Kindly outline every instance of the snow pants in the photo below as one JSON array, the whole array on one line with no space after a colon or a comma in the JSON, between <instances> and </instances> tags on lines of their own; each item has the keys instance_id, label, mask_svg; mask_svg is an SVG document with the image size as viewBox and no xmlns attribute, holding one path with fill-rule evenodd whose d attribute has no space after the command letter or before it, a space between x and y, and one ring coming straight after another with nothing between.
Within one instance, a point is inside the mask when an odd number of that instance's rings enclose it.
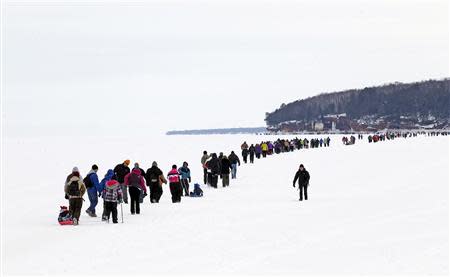
<instances>
[{"instance_id":1,"label":"snow pants","mask_svg":"<svg viewBox=\"0 0 450 277\"><path fill-rule=\"evenodd\" d=\"M308 200L307 191L308 186L306 185L300 185L299 188L299 193L300 199L298 200L302 201L303 199L303 193L304 195L305 200Z\"/></svg>"},{"instance_id":2,"label":"snow pants","mask_svg":"<svg viewBox=\"0 0 450 277\"><path fill-rule=\"evenodd\" d=\"M206 168L203 168L203 176L205 186L207 183L207 173L208 173Z\"/></svg>"},{"instance_id":3,"label":"snow pants","mask_svg":"<svg viewBox=\"0 0 450 277\"><path fill-rule=\"evenodd\" d=\"M136 187L130 186L129 191L131 200L130 203L130 210L131 214L140 214L140 196L141 190Z\"/></svg>"},{"instance_id":4,"label":"snow pants","mask_svg":"<svg viewBox=\"0 0 450 277\"><path fill-rule=\"evenodd\" d=\"M82 207L83 199L81 198L72 198L70 199L69 200L69 211L72 216L72 218L77 218L75 219L79 220Z\"/></svg>"},{"instance_id":5,"label":"snow pants","mask_svg":"<svg viewBox=\"0 0 450 277\"><path fill-rule=\"evenodd\" d=\"M230 179L229 178L229 174L222 174L222 183L223 187L229 186Z\"/></svg>"},{"instance_id":6,"label":"snow pants","mask_svg":"<svg viewBox=\"0 0 450 277\"><path fill-rule=\"evenodd\" d=\"M250 154L250 163L254 163L254 155Z\"/></svg>"},{"instance_id":7,"label":"snow pants","mask_svg":"<svg viewBox=\"0 0 450 277\"><path fill-rule=\"evenodd\" d=\"M211 186L215 188L217 188L218 180L218 175L216 174L212 174L211 181Z\"/></svg>"},{"instance_id":8,"label":"snow pants","mask_svg":"<svg viewBox=\"0 0 450 277\"><path fill-rule=\"evenodd\" d=\"M158 181L158 183L151 183L150 186L150 199L152 203L159 203L159 201L163 193L162 187L161 186Z\"/></svg>"},{"instance_id":9,"label":"snow pants","mask_svg":"<svg viewBox=\"0 0 450 277\"><path fill-rule=\"evenodd\" d=\"M87 189L88 196L90 203L90 205L88 209L90 211L94 214L95 214L95 209L98 203L97 189L94 187Z\"/></svg>"},{"instance_id":10,"label":"snow pants","mask_svg":"<svg viewBox=\"0 0 450 277\"><path fill-rule=\"evenodd\" d=\"M189 180L187 179L181 179L182 190L183 188L185 195L185 196L189 196Z\"/></svg>"},{"instance_id":11,"label":"snow pants","mask_svg":"<svg viewBox=\"0 0 450 277\"><path fill-rule=\"evenodd\" d=\"M170 183L170 189L172 197L172 203L174 203L181 202L182 188L180 183L178 182L176 183Z\"/></svg>"},{"instance_id":12,"label":"snow pants","mask_svg":"<svg viewBox=\"0 0 450 277\"><path fill-rule=\"evenodd\" d=\"M105 207L105 211L104 216L109 220L111 214L112 212L112 219L113 223L118 223L118 217L117 206L117 202L113 202L105 201L104 204Z\"/></svg>"}]
</instances>

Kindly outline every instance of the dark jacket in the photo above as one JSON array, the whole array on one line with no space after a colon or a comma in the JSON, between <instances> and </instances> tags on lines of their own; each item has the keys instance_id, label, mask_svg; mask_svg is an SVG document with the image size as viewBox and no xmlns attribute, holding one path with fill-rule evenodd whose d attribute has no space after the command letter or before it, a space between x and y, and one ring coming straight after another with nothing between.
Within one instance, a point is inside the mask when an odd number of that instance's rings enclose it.
<instances>
[{"instance_id":1,"label":"dark jacket","mask_svg":"<svg viewBox=\"0 0 450 277\"><path fill-rule=\"evenodd\" d=\"M230 174L231 164L230 160L227 158L223 158L221 162L221 174Z\"/></svg>"},{"instance_id":2,"label":"dark jacket","mask_svg":"<svg viewBox=\"0 0 450 277\"><path fill-rule=\"evenodd\" d=\"M297 178L299 182L299 186L305 186L309 185L310 176L308 171L305 168L303 171L299 170L297 172L294 179L293 183L294 187L297 180Z\"/></svg>"},{"instance_id":3,"label":"dark jacket","mask_svg":"<svg viewBox=\"0 0 450 277\"><path fill-rule=\"evenodd\" d=\"M130 173L130 168L124 164L122 163L123 164L119 164L114 168L114 172L116 176L117 180L120 184L122 184L124 183L124 179L126 175Z\"/></svg>"},{"instance_id":4,"label":"dark jacket","mask_svg":"<svg viewBox=\"0 0 450 277\"><path fill-rule=\"evenodd\" d=\"M228 156L230 157L228 157L230 162L232 163L230 164L239 164L240 166L240 160L238 156L235 154L233 153Z\"/></svg>"},{"instance_id":5,"label":"dark jacket","mask_svg":"<svg viewBox=\"0 0 450 277\"><path fill-rule=\"evenodd\" d=\"M216 155L213 155L211 159L207 164L208 164L208 168L210 169L212 174L220 174L221 169L220 166L219 160Z\"/></svg>"},{"instance_id":6,"label":"dark jacket","mask_svg":"<svg viewBox=\"0 0 450 277\"><path fill-rule=\"evenodd\" d=\"M255 148L253 145L249 147L249 153L250 155L254 155L255 153Z\"/></svg>"},{"instance_id":7,"label":"dark jacket","mask_svg":"<svg viewBox=\"0 0 450 277\"><path fill-rule=\"evenodd\" d=\"M160 176L164 174L163 173L157 166L152 166L152 167L148 169L145 175L147 186L155 185L159 185Z\"/></svg>"}]
</instances>

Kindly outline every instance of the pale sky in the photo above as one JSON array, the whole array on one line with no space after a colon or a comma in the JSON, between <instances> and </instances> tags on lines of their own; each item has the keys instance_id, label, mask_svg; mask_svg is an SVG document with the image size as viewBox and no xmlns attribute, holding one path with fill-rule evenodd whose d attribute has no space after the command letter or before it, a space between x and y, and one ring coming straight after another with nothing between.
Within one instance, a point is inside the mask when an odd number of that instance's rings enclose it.
<instances>
[{"instance_id":1,"label":"pale sky","mask_svg":"<svg viewBox=\"0 0 450 277\"><path fill-rule=\"evenodd\" d=\"M190 129L264 126L265 112L269 112L288 102L322 93L382 84L396 81L407 82L449 77L449 1L379 0L238 1L2 1L2 51L3 88L2 101L5 137L54 135L147 134L159 134L172 129Z\"/></svg>"}]
</instances>

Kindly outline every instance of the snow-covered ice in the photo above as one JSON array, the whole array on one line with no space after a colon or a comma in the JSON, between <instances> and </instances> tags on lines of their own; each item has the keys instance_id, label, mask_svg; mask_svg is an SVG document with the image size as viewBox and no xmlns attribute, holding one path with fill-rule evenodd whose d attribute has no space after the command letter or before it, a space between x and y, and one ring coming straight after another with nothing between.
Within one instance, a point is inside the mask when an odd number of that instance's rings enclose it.
<instances>
[{"instance_id":1,"label":"snow-covered ice","mask_svg":"<svg viewBox=\"0 0 450 277\"><path fill-rule=\"evenodd\" d=\"M150 204L147 196L140 215L130 216L129 205L124 205L124 224L105 224L98 218L89 218L85 212L88 202L86 195L79 226L58 226L57 219L59 205L66 204L62 184L74 165L78 166L83 177L93 163L99 164L99 177L125 159L138 162L146 170L155 159L166 174L173 163L189 162L194 182L202 183L200 159L203 150L228 153L232 150L238 151L241 142L255 143L275 136L233 135L227 136L158 136L138 138L61 138L5 139L3 158L4 175L1 199L2 211L2 273L7 275L66 274L223 274L420 274L449 274L449 137L419 137L368 144L366 139L353 146L342 146L339 136L333 136L330 148L308 149L272 156L238 168L238 180L231 180L230 187L214 190L203 186L205 198L182 198L181 204L172 204L167 184L160 204ZM292 186L292 180L300 162L304 164L311 175L308 201L298 202L298 192ZM102 206L100 200L97 213Z\"/></svg>"}]
</instances>

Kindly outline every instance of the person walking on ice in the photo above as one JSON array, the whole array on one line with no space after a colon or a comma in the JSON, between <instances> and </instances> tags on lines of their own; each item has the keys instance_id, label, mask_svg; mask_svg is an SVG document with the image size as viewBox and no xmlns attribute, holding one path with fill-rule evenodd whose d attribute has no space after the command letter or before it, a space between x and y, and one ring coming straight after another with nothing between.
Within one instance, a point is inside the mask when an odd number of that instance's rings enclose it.
<instances>
[{"instance_id":1,"label":"person walking on ice","mask_svg":"<svg viewBox=\"0 0 450 277\"><path fill-rule=\"evenodd\" d=\"M191 181L190 169L188 168L188 164L185 160L185 162L183 162L183 166L179 168L179 170L178 171L181 177L181 184L183 189L185 193L185 196L189 196L189 184Z\"/></svg>"},{"instance_id":2,"label":"person walking on ice","mask_svg":"<svg viewBox=\"0 0 450 277\"><path fill-rule=\"evenodd\" d=\"M130 172L129 163L130 165L130 160L127 159L121 164L116 165L115 169L114 167L114 172L116 176L116 179L120 184L122 190L123 196L123 202L128 205L128 190L126 185L125 184L125 176L129 174Z\"/></svg>"},{"instance_id":3,"label":"person walking on ice","mask_svg":"<svg viewBox=\"0 0 450 277\"><path fill-rule=\"evenodd\" d=\"M293 182L293 187L295 187L295 184L298 179L299 187L299 194L300 196L299 201L303 201L303 193L304 195L305 200L308 200L307 189L309 185L310 176L308 171L305 169L303 164L300 164L299 169L296 173Z\"/></svg>"},{"instance_id":4,"label":"person walking on ice","mask_svg":"<svg viewBox=\"0 0 450 277\"><path fill-rule=\"evenodd\" d=\"M112 213L112 220L114 224L118 223L118 218L117 205L118 203L122 203L122 191L119 183L115 180L110 180L105 183L105 188L102 193L104 201L104 208L105 210L103 214L103 219L109 221L110 216Z\"/></svg>"},{"instance_id":5,"label":"person walking on ice","mask_svg":"<svg viewBox=\"0 0 450 277\"><path fill-rule=\"evenodd\" d=\"M171 170L169 171L168 175L169 185L172 197L172 203L177 203L181 202L182 188L181 186L179 173L176 165L173 165Z\"/></svg>"},{"instance_id":6,"label":"person walking on ice","mask_svg":"<svg viewBox=\"0 0 450 277\"><path fill-rule=\"evenodd\" d=\"M82 198L86 191L86 187L80 177L80 173L77 171L73 171L72 176L66 184L64 190L69 199L69 210L73 220L73 225L78 225L82 206L83 202L83 198Z\"/></svg>"}]
</instances>

